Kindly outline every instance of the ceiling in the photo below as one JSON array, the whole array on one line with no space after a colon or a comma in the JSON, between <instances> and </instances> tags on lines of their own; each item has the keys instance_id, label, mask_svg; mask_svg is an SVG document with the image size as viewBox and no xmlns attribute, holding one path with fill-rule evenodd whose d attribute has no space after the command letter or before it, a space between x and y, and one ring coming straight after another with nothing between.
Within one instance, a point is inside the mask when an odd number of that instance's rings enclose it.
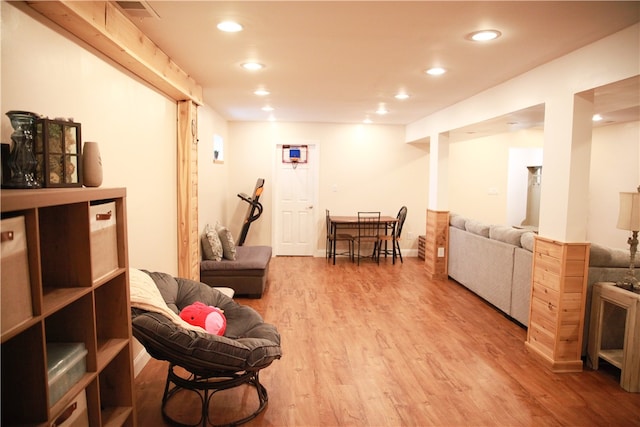
<instances>
[{"instance_id":1,"label":"ceiling","mask_svg":"<svg viewBox=\"0 0 640 427\"><path fill-rule=\"evenodd\" d=\"M602 117L602 121L593 121L593 127L605 126L616 123L621 123L640 120L640 75L596 88L591 91L594 99L594 108ZM455 142L525 129L543 129L545 108L544 103L478 123L474 123L457 129L449 130L449 142Z\"/></svg>"},{"instance_id":2,"label":"ceiling","mask_svg":"<svg viewBox=\"0 0 640 427\"><path fill-rule=\"evenodd\" d=\"M129 14L134 23L202 87L205 102L229 121L266 121L271 115L278 121L293 122L360 123L368 116L373 123L406 125L640 21L640 1L569 2L399 1L152 1L126 3L146 8ZM630 84L609 87L605 94L610 111L627 110L627 116L639 118L640 93L637 78ZM503 36L491 42L471 42L465 36L480 29L498 29ZM539 106L517 113L519 122L541 123L543 108ZM230 19L242 23L244 31L236 33L224 33L216 29L217 22ZM265 64L264 70L249 72L239 66L250 59ZM448 73L437 77L427 75L424 71L431 66L445 67ZM500 126L513 126L514 117L497 118ZM261 98L253 93L258 88L269 89L270 95ZM393 97L399 90L410 94L410 99L398 100ZM381 103L389 112L384 115L375 114ZM262 111L265 104L274 107L272 112ZM628 105L630 87L632 91L632 105Z\"/></svg>"}]
</instances>

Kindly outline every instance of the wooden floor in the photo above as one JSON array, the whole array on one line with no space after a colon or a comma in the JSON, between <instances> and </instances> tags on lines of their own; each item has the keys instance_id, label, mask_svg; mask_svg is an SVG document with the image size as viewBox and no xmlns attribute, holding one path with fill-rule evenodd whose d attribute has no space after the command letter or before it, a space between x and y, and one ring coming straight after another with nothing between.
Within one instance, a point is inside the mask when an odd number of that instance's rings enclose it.
<instances>
[{"instance_id":1,"label":"wooden floor","mask_svg":"<svg viewBox=\"0 0 640 427\"><path fill-rule=\"evenodd\" d=\"M416 258L406 258L403 264L382 260L380 267L368 261L357 266L340 257L334 267L322 258L277 257L271 261L268 287L262 299L237 299L242 303L252 306L280 330L284 357L261 372L261 381L269 392L269 406L247 426L623 426L640 425L640 394L627 393L618 386L619 372L616 368L567 374L553 374L525 350L526 331L454 281L427 281L422 261ZM152 360L136 379L138 420L140 426L163 426L160 404L166 374L166 363ZM217 394L211 410L219 423L256 403L249 388ZM198 412L195 396L187 396L173 406L175 410L187 414Z\"/></svg>"}]
</instances>

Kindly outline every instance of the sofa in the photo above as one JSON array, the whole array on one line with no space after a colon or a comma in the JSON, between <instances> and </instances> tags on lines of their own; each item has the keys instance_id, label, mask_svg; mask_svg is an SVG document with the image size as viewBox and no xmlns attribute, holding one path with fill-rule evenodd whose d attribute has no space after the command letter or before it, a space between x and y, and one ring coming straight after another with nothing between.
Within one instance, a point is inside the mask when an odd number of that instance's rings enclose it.
<instances>
[{"instance_id":1,"label":"sofa","mask_svg":"<svg viewBox=\"0 0 640 427\"><path fill-rule=\"evenodd\" d=\"M223 258L219 261L203 259L200 263L200 281L212 287L228 287L234 290L236 296L245 296L251 298L260 298L265 290L267 282L269 265L272 255L272 246L237 246L234 260Z\"/></svg>"},{"instance_id":2,"label":"sofa","mask_svg":"<svg viewBox=\"0 0 640 427\"><path fill-rule=\"evenodd\" d=\"M448 272L449 277L467 288L525 327L528 326L533 256L534 232L526 229L520 229L509 226L487 224L451 212L449 229ZM591 303L591 290L593 283L604 281L618 281L628 272L629 262L629 251L608 248L592 243L590 249L584 330L583 348L585 353L588 333Z\"/></svg>"}]
</instances>

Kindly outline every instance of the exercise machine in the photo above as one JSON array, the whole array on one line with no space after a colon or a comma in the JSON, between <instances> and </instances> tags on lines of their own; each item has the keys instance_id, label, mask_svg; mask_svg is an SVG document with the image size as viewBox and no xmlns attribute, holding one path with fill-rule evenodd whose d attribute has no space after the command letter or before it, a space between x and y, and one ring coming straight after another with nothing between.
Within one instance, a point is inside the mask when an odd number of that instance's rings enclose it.
<instances>
[{"instance_id":1,"label":"exercise machine","mask_svg":"<svg viewBox=\"0 0 640 427\"><path fill-rule=\"evenodd\" d=\"M257 181L252 197L250 197L244 193L237 194L237 196L249 204L244 220L239 238L237 240L236 245L241 246L244 244L250 225L260 217L263 211L263 207L259 200L261 194L264 188L264 184L265 180L260 177Z\"/></svg>"}]
</instances>

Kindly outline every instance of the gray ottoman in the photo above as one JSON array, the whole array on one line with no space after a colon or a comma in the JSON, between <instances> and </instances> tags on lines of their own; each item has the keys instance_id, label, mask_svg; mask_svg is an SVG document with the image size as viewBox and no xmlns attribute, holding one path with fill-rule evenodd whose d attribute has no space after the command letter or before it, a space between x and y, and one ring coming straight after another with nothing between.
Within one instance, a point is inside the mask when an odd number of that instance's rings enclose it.
<instances>
[{"instance_id":1,"label":"gray ottoman","mask_svg":"<svg viewBox=\"0 0 640 427\"><path fill-rule=\"evenodd\" d=\"M267 281L269 263L272 255L272 246L238 246L236 249L236 260L230 260L224 259L220 261L206 260L202 260L200 264L200 281L212 287L227 287L232 288L235 292L236 296L244 296L252 298L260 298L264 291Z\"/></svg>"}]
</instances>

